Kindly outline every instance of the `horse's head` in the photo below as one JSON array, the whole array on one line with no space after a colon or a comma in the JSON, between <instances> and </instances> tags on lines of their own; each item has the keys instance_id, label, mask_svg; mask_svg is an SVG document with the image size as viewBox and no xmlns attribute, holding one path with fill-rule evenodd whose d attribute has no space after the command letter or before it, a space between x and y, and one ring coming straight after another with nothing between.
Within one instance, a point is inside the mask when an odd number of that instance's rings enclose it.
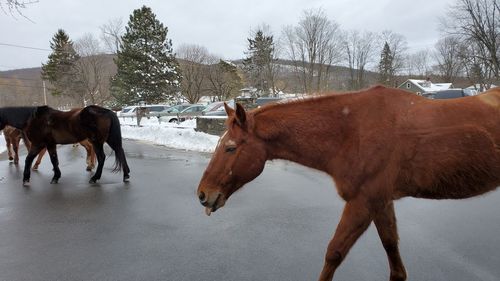
<instances>
[{"instance_id":1,"label":"horse's head","mask_svg":"<svg viewBox=\"0 0 500 281\"><path fill-rule=\"evenodd\" d=\"M236 104L236 111L225 104L225 108L228 115L227 130L220 139L212 158L206 169L198 187L197 194L202 205L206 207L207 216L224 205L226 201L231 195L245 184L255 178L262 172L267 158L267 154L264 140L257 137L253 131L253 118L251 114L247 114L244 109L240 104Z\"/></svg>"}]
</instances>

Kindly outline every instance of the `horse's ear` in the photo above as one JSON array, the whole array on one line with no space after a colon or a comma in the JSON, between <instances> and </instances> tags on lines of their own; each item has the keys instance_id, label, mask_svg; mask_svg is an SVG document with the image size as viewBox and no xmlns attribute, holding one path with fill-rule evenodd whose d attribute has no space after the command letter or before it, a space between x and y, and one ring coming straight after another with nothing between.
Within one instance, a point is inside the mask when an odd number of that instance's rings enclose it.
<instances>
[{"instance_id":1,"label":"horse's ear","mask_svg":"<svg viewBox=\"0 0 500 281\"><path fill-rule=\"evenodd\" d=\"M236 113L235 118L241 127L244 127L246 120L246 113L244 108L241 104L237 103L236 104Z\"/></svg>"},{"instance_id":2,"label":"horse's ear","mask_svg":"<svg viewBox=\"0 0 500 281\"><path fill-rule=\"evenodd\" d=\"M235 111L235 110L230 107L230 105L229 107L225 101L224 103L224 107L226 112L228 116L230 116L234 115Z\"/></svg>"}]
</instances>

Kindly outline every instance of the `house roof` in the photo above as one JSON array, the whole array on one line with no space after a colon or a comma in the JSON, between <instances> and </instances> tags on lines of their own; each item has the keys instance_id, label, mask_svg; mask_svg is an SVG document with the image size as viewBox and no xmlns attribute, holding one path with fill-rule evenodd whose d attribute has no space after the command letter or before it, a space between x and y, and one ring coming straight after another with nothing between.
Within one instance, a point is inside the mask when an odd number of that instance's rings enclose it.
<instances>
[{"instance_id":1,"label":"house roof","mask_svg":"<svg viewBox=\"0 0 500 281\"><path fill-rule=\"evenodd\" d=\"M413 83L415 86L419 87L422 91L426 93L449 89L452 87L452 83L433 83L429 81L425 80L409 79L404 83L401 85L403 85L409 82Z\"/></svg>"}]
</instances>

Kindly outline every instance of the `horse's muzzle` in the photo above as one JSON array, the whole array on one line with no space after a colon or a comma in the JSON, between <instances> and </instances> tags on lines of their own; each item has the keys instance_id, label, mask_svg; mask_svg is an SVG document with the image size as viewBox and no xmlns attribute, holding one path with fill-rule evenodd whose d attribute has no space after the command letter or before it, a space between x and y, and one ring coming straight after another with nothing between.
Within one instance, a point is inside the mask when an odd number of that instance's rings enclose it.
<instances>
[{"instance_id":1,"label":"horse's muzzle","mask_svg":"<svg viewBox=\"0 0 500 281\"><path fill-rule=\"evenodd\" d=\"M211 195L207 195L205 192L201 191L198 195L201 205L205 206L206 207L205 211L208 216L213 212L222 207L225 203L224 197L222 193L218 192L215 193Z\"/></svg>"}]
</instances>

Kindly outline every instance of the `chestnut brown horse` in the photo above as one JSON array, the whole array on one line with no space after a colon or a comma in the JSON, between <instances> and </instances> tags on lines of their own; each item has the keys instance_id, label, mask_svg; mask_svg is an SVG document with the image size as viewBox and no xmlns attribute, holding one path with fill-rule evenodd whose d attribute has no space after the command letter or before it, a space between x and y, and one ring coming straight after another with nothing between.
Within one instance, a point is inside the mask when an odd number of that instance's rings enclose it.
<instances>
[{"instance_id":1,"label":"chestnut brown horse","mask_svg":"<svg viewBox=\"0 0 500 281\"><path fill-rule=\"evenodd\" d=\"M68 111L59 111L47 106L33 107L10 107L0 108L0 130L7 125L23 130L32 144L25 161L23 180L23 185L29 185L30 173L30 168L34 159L42 149L47 148L53 166L54 174L51 183L57 183L61 175L57 155L56 144L72 144L88 139L92 145L97 157L98 165L95 174L90 178L90 183L95 183L101 176L105 158L103 146L105 141L115 152L115 171L123 170L123 180L128 182L130 172L122 145L120 124L116 115L113 111L94 105L83 108L75 109Z\"/></svg>"},{"instance_id":2,"label":"chestnut brown horse","mask_svg":"<svg viewBox=\"0 0 500 281\"><path fill-rule=\"evenodd\" d=\"M29 152L31 144L26 136L24 136L23 131L20 130L11 126L5 126L3 132L6 143L9 159L9 160L15 162L13 163L17 165L19 161L19 156L18 152L21 138ZM87 153L86 160L87 167L86 168L87 171L91 171L95 167L96 157L92 144L90 143L88 139L79 142L85 149ZM46 153L47 149L43 148L39 154L32 168L33 170L37 170L45 153Z\"/></svg>"},{"instance_id":3,"label":"chestnut brown horse","mask_svg":"<svg viewBox=\"0 0 500 281\"><path fill-rule=\"evenodd\" d=\"M28 150L29 150L30 144L26 137L24 135L22 131L11 126L6 126L3 130L3 134L5 139L9 160L15 162L13 163L17 165L19 161L19 154L18 156L19 145L22 138L27 149Z\"/></svg>"},{"instance_id":4,"label":"chestnut brown horse","mask_svg":"<svg viewBox=\"0 0 500 281\"><path fill-rule=\"evenodd\" d=\"M83 140L78 143L86 150L86 171L91 171L94 169L96 160L96 156L92 143L87 139ZM44 147L38 155L37 159L34 164L32 170L38 170L38 168L40 164L43 157L47 151L48 150ZM73 144L73 146L77 146L79 144Z\"/></svg>"},{"instance_id":5,"label":"chestnut brown horse","mask_svg":"<svg viewBox=\"0 0 500 281\"><path fill-rule=\"evenodd\" d=\"M339 196L346 201L341 218L334 235L327 248L324 265L319 280L332 280L335 271L356 241L373 221L388 257L391 281L406 280L407 276L399 251L397 230L393 201L406 196L434 199L460 199L479 195L494 190L500 183L500 89L493 89L481 95L450 100L430 100L402 90L377 86L360 92L337 95L329 95L267 106L247 112L238 104L234 110L226 106L228 129L221 139L205 171L198 187L197 194L208 215L222 207L232 194L263 171L265 162L272 159L285 159L326 172L333 177Z\"/></svg>"}]
</instances>

